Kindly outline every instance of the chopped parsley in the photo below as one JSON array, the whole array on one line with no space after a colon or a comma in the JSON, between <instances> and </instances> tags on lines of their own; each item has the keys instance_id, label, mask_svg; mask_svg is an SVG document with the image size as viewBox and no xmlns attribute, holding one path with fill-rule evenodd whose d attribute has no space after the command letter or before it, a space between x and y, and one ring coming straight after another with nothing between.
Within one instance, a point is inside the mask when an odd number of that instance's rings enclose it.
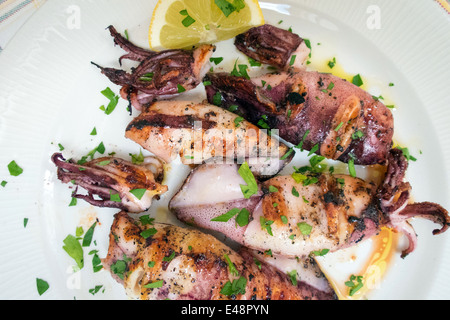
<instances>
[{"instance_id":1,"label":"chopped parsley","mask_svg":"<svg viewBox=\"0 0 450 320\"><path fill-rule=\"evenodd\" d=\"M224 254L224 257L228 264L230 273L236 276L240 275L239 274L239 273L236 268L234 264L231 260L227 254Z\"/></svg>"},{"instance_id":2,"label":"chopped parsley","mask_svg":"<svg viewBox=\"0 0 450 320\"><path fill-rule=\"evenodd\" d=\"M296 55L292 55L289 63L290 66L294 65L295 61L297 56Z\"/></svg>"},{"instance_id":3,"label":"chopped parsley","mask_svg":"<svg viewBox=\"0 0 450 320\"><path fill-rule=\"evenodd\" d=\"M153 228L148 228L150 229L147 229L141 232L140 235L145 239L146 239L156 234L157 233L157 229Z\"/></svg>"},{"instance_id":4,"label":"chopped parsley","mask_svg":"<svg viewBox=\"0 0 450 320\"><path fill-rule=\"evenodd\" d=\"M164 282L164 280L160 280L150 283L147 284L142 287L147 288L153 289L156 288L161 288L163 286Z\"/></svg>"},{"instance_id":5,"label":"chopped parsley","mask_svg":"<svg viewBox=\"0 0 450 320\"><path fill-rule=\"evenodd\" d=\"M105 161L98 162L97 165L100 166L105 166L109 164L110 164L111 161L107 160L103 160Z\"/></svg>"},{"instance_id":6,"label":"chopped parsley","mask_svg":"<svg viewBox=\"0 0 450 320\"><path fill-rule=\"evenodd\" d=\"M221 106L222 102L222 94L221 96L220 92L216 92L214 96L213 97L213 104L217 106Z\"/></svg>"},{"instance_id":7,"label":"chopped parsley","mask_svg":"<svg viewBox=\"0 0 450 320\"><path fill-rule=\"evenodd\" d=\"M416 158L410 154L409 149L405 147L406 148L403 148L398 146L395 148L401 150L405 158L409 161L417 161L417 158Z\"/></svg>"},{"instance_id":8,"label":"chopped parsley","mask_svg":"<svg viewBox=\"0 0 450 320\"><path fill-rule=\"evenodd\" d=\"M155 218L150 218L150 215L146 214L148 215L143 215L139 217L139 222L140 220L141 225L153 225L154 223Z\"/></svg>"},{"instance_id":9,"label":"chopped parsley","mask_svg":"<svg viewBox=\"0 0 450 320\"><path fill-rule=\"evenodd\" d=\"M272 236L273 236L271 225L275 222L272 220L268 220L263 216L261 216L260 219L260 224L262 229L266 229L267 233Z\"/></svg>"},{"instance_id":10,"label":"chopped parsley","mask_svg":"<svg viewBox=\"0 0 450 320\"><path fill-rule=\"evenodd\" d=\"M110 114L114 111L119 101L119 96L114 93L108 86L107 88L100 92L109 100L109 103L105 109L105 106L103 105L99 108L106 113L105 114L109 115Z\"/></svg>"},{"instance_id":11,"label":"chopped parsley","mask_svg":"<svg viewBox=\"0 0 450 320\"><path fill-rule=\"evenodd\" d=\"M7 167L8 167L9 172L11 176L18 176L22 174L23 172L23 170L14 160L10 162Z\"/></svg>"},{"instance_id":12,"label":"chopped parsley","mask_svg":"<svg viewBox=\"0 0 450 320\"><path fill-rule=\"evenodd\" d=\"M232 69L231 74L232 76L243 77L247 79L250 79L250 76L249 76L247 71L248 67L246 64L241 64L237 65L238 59L235 62L233 70Z\"/></svg>"},{"instance_id":13,"label":"chopped parsley","mask_svg":"<svg viewBox=\"0 0 450 320\"><path fill-rule=\"evenodd\" d=\"M134 195L139 200L141 200L145 193L146 193L147 189L132 189L134 190L130 190L130 193Z\"/></svg>"},{"instance_id":14,"label":"chopped parsley","mask_svg":"<svg viewBox=\"0 0 450 320\"><path fill-rule=\"evenodd\" d=\"M295 187L295 185L292 189L292 195L296 196L294 197L299 197L299 193Z\"/></svg>"},{"instance_id":15,"label":"chopped parsley","mask_svg":"<svg viewBox=\"0 0 450 320\"><path fill-rule=\"evenodd\" d=\"M297 271L295 270L291 270L293 271L287 272L287 276L288 275L290 279L292 284L295 286L297 286Z\"/></svg>"},{"instance_id":16,"label":"chopped parsley","mask_svg":"<svg viewBox=\"0 0 450 320\"><path fill-rule=\"evenodd\" d=\"M152 72L148 73L146 73L139 78L140 81L149 82L153 81L154 73Z\"/></svg>"},{"instance_id":17,"label":"chopped parsley","mask_svg":"<svg viewBox=\"0 0 450 320\"><path fill-rule=\"evenodd\" d=\"M175 257L176 255L175 251L171 251L173 252L168 256L165 256L163 259L163 261L168 262L172 261Z\"/></svg>"},{"instance_id":18,"label":"chopped parsley","mask_svg":"<svg viewBox=\"0 0 450 320\"><path fill-rule=\"evenodd\" d=\"M245 3L244 0L234 0L232 4L226 0L214 0L214 2L221 11L227 17L234 12L238 12L245 7Z\"/></svg>"},{"instance_id":19,"label":"chopped parsley","mask_svg":"<svg viewBox=\"0 0 450 320\"><path fill-rule=\"evenodd\" d=\"M306 236L310 234L312 230L312 226L305 222L301 222L297 224L297 225L301 233Z\"/></svg>"},{"instance_id":20,"label":"chopped parsley","mask_svg":"<svg viewBox=\"0 0 450 320\"><path fill-rule=\"evenodd\" d=\"M343 122L340 122L336 128L333 130L336 132L338 132L341 128L343 126Z\"/></svg>"},{"instance_id":21,"label":"chopped parsley","mask_svg":"<svg viewBox=\"0 0 450 320\"><path fill-rule=\"evenodd\" d=\"M333 59L328 62L328 67L331 69L335 67L336 63L336 59L334 56Z\"/></svg>"},{"instance_id":22,"label":"chopped parsley","mask_svg":"<svg viewBox=\"0 0 450 320\"><path fill-rule=\"evenodd\" d=\"M249 61L250 66L255 67L257 67L261 66L261 62L255 60L251 58L248 59Z\"/></svg>"},{"instance_id":23,"label":"chopped parsley","mask_svg":"<svg viewBox=\"0 0 450 320\"><path fill-rule=\"evenodd\" d=\"M93 288L88 290L90 294L91 293L93 295L94 295L99 292L102 287L103 289L103 285L97 285Z\"/></svg>"},{"instance_id":24,"label":"chopped parsley","mask_svg":"<svg viewBox=\"0 0 450 320\"><path fill-rule=\"evenodd\" d=\"M304 39L305 45L308 46L306 47L310 49L309 58L311 58L312 52L311 43L309 39Z\"/></svg>"},{"instance_id":25,"label":"chopped parsley","mask_svg":"<svg viewBox=\"0 0 450 320\"><path fill-rule=\"evenodd\" d=\"M68 235L63 241L64 244L63 248L70 257L74 259L79 269L83 269L84 263L83 250L78 237L76 237L72 235Z\"/></svg>"},{"instance_id":26,"label":"chopped parsley","mask_svg":"<svg viewBox=\"0 0 450 320\"><path fill-rule=\"evenodd\" d=\"M353 84L359 87L361 87L364 83L360 75L361 74L358 74L353 77L352 82Z\"/></svg>"},{"instance_id":27,"label":"chopped parsley","mask_svg":"<svg viewBox=\"0 0 450 320\"><path fill-rule=\"evenodd\" d=\"M210 62L212 62L216 65L217 65L222 62L224 58L222 57L211 57L210 60Z\"/></svg>"},{"instance_id":28,"label":"chopped parsley","mask_svg":"<svg viewBox=\"0 0 450 320\"><path fill-rule=\"evenodd\" d=\"M119 194L113 193L112 192L110 189L110 200L116 202L121 202L121 199Z\"/></svg>"},{"instance_id":29,"label":"chopped parsley","mask_svg":"<svg viewBox=\"0 0 450 320\"><path fill-rule=\"evenodd\" d=\"M191 17L188 13L186 9L184 9L179 12L182 16L186 16L182 21L182 23L184 27L188 27L197 21Z\"/></svg>"},{"instance_id":30,"label":"chopped parsley","mask_svg":"<svg viewBox=\"0 0 450 320\"><path fill-rule=\"evenodd\" d=\"M316 256L322 256L326 255L329 251L329 249L322 249L320 250L313 251L312 250L311 255Z\"/></svg>"},{"instance_id":31,"label":"chopped parsley","mask_svg":"<svg viewBox=\"0 0 450 320\"><path fill-rule=\"evenodd\" d=\"M298 183L302 182L308 178L304 175L298 172L295 172L291 174L292 178L297 182L295 183Z\"/></svg>"},{"instance_id":32,"label":"chopped parsley","mask_svg":"<svg viewBox=\"0 0 450 320\"><path fill-rule=\"evenodd\" d=\"M239 116L235 118L234 123L236 128L239 128L241 124L242 121L243 123L244 119L244 118L240 116Z\"/></svg>"},{"instance_id":33,"label":"chopped parsley","mask_svg":"<svg viewBox=\"0 0 450 320\"><path fill-rule=\"evenodd\" d=\"M358 130L357 131L352 133L352 139L355 140L362 138L364 135L364 133L362 131Z\"/></svg>"},{"instance_id":34,"label":"chopped parsley","mask_svg":"<svg viewBox=\"0 0 450 320\"><path fill-rule=\"evenodd\" d=\"M275 186L270 185L268 189L269 191L269 192L273 193L274 192L278 192L279 191L278 188L274 187Z\"/></svg>"},{"instance_id":35,"label":"chopped parsley","mask_svg":"<svg viewBox=\"0 0 450 320\"><path fill-rule=\"evenodd\" d=\"M98 255L98 250L92 250L87 254L92 255L93 255L92 262L93 272L95 273L100 271L104 268L103 267L101 260Z\"/></svg>"},{"instance_id":36,"label":"chopped parsley","mask_svg":"<svg viewBox=\"0 0 450 320\"><path fill-rule=\"evenodd\" d=\"M97 224L97 222L93 222L95 223L88 229L83 238L82 245L84 247L89 247L91 244L95 228Z\"/></svg>"},{"instance_id":37,"label":"chopped parsley","mask_svg":"<svg viewBox=\"0 0 450 320\"><path fill-rule=\"evenodd\" d=\"M355 159L353 155L352 154L348 154L350 155L350 159L348 161L348 168L349 172L352 177L356 177L356 171L354 163Z\"/></svg>"},{"instance_id":38,"label":"chopped parsley","mask_svg":"<svg viewBox=\"0 0 450 320\"><path fill-rule=\"evenodd\" d=\"M82 157L78 162L77 160L77 164L81 165L87 162L88 157L89 158L92 160L97 152L101 154L104 154L105 152L105 147L102 141L97 147L90 151L87 155ZM81 171L81 168L80 169Z\"/></svg>"},{"instance_id":39,"label":"chopped parsley","mask_svg":"<svg viewBox=\"0 0 450 320\"><path fill-rule=\"evenodd\" d=\"M139 154L131 154L130 152L131 159L133 164L138 164L138 165L143 163L145 158L144 157L143 152L142 154L142 150L141 149Z\"/></svg>"},{"instance_id":40,"label":"chopped parsley","mask_svg":"<svg viewBox=\"0 0 450 320\"><path fill-rule=\"evenodd\" d=\"M112 272L117 275L120 279L124 280L124 276L127 269L127 262L131 261L131 259L126 257L125 253L124 255L123 253L123 260L118 260L113 264L112 264L110 268L111 272Z\"/></svg>"},{"instance_id":41,"label":"chopped parsley","mask_svg":"<svg viewBox=\"0 0 450 320\"><path fill-rule=\"evenodd\" d=\"M240 209L238 208L233 208L226 213L211 219L211 221L220 222L227 222L232 218L237 215L236 219L236 223L240 226L242 227L248 224L249 220L250 212L245 208Z\"/></svg>"},{"instance_id":42,"label":"chopped parsley","mask_svg":"<svg viewBox=\"0 0 450 320\"><path fill-rule=\"evenodd\" d=\"M313 146L309 152L308 155L309 156L313 155L315 152L319 150L319 144L317 144Z\"/></svg>"},{"instance_id":43,"label":"chopped parsley","mask_svg":"<svg viewBox=\"0 0 450 320\"><path fill-rule=\"evenodd\" d=\"M36 278L36 284L38 293L40 296L44 293L49 289L49 285L48 282L42 279L38 278Z\"/></svg>"},{"instance_id":44,"label":"chopped parsley","mask_svg":"<svg viewBox=\"0 0 450 320\"><path fill-rule=\"evenodd\" d=\"M227 222L241 211L237 208L233 208L226 213L216 217L212 219L211 220L211 221L220 222Z\"/></svg>"},{"instance_id":45,"label":"chopped parsley","mask_svg":"<svg viewBox=\"0 0 450 320\"><path fill-rule=\"evenodd\" d=\"M239 294L245 294L245 290L247 283L247 279L242 276L238 279L236 279L231 282L227 281L224 286L221 290L220 293L226 296L235 296Z\"/></svg>"},{"instance_id":46,"label":"chopped parsley","mask_svg":"<svg viewBox=\"0 0 450 320\"><path fill-rule=\"evenodd\" d=\"M236 218L236 223L241 227L242 227L248 224L249 222L250 211L245 208L243 208L238 214Z\"/></svg>"},{"instance_id":47,"label":"chopped parsley","mask_svg":"<svg viewBox=\"0 0 450 320\"><path fill-rule=\"evenodd\" d=\"M248 163L244 162L240 167L238 171L239 175L243 178L247 185L240 185L241 190L245 198L248 199L253 195L258 193L258 186L254 176L249 167Z\"/></svg>"},{"instance_id":48,"label":"chopped parsley","mask_svg":"<svg viewBox=\"0 0 450 320\"><path fill-rule=\"evenodd\" d=\"M69 202L69 207L74 206L78 205L77 204L77 199L76 197L72 197L71 200L70 204Z\"/></svg>"},{"instance_id":49,"label":"chopped parsley","mask_svg":"<svg viewBox=\"0 0 450 320\"><path fill-rule=\"evenodd\" d=\"M349 296L352 296L359 290L363 287L363 281L362 283L363 278L364 277L360 276L351 275L349 281L347 281L346 280L345 285L350 288L349 292Z\"/></svg>"}]
</instances>

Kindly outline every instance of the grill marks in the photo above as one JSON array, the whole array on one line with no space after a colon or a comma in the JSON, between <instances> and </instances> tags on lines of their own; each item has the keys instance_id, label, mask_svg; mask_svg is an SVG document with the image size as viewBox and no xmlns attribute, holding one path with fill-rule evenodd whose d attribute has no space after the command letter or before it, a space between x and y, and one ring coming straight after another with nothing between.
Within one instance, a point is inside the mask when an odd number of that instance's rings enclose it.
<instances>
[{"instance_id":1,"label":"grill marks","mask_svg":"<svg viewBox=\"0 0 450 320\"><path fill-rule=\"evenodd\" d=\"M218 125L216 122L200 118L194 115L173 115L161 114L154 111L150 111L150 112L142 114L134 119L128 126L126 130L129 131L133 129L141 130L146 127L168 128L177 129L194 129L196 122L201 125L201 129L206 130L214 128Z\"/></svg>"},{"instance_id":2,"label":"grill marks","mask_svg":"<svg viewBox=\"0 0 450 320\"><path fill-rule=\"evenodd\" d=\"M150 226L157 229L157 233L152 236L152 241L145 240L140 234L147 226L141 226L130 218L124 211L117 214L111 228L110 245L107 257L103 261L105 268L111 271L114 264L126 253L127 259L126 269L123 273L123 280L116 276L116 280L123 284L132 297L145 300L150 299L200 299L204 300L255 299L336 299L335 294L323 293L300 281L295 287L285 274L262 262L259 268L255 263L253 256L245 250L237 253L211 236L195 230L188 230L171 225L157 224ZM228 281L232 281L240 277L246 278L245 293L235 294L229 296L219 293ZM238 273L232 274L225 255L231 260ZM157 282L161 283L153 289L151 285Z\"/></svg>"},{"instance_id":3,"label":"grill marks","mask_svg":"<svg viewBox=\"0 0 450 320\"><path fill-rule=\"evenodd\" d=\"M238 105L236 112L252 123L257 124L263 115L268 118L268 122L272 129L278 129L281 138L296 145L303 140L303 149L310 150L316 145L320 148L316 153L323 155L331 159L347 162L353 157L355 164L367 165L376 164L386 164L387 155L392 146L392 140L394 129L393 116L389 109L362 89L344 80L332 75L300 70L292 71L266 75L257 79L246 79L225 74L208 74L207 78L211 84L206 87L208 101L212 102L214 97L218 92L222 97L222 108L228 108L232 105ZM359 131L359 135L353 135Z\"/></svg>"}]
</instances>

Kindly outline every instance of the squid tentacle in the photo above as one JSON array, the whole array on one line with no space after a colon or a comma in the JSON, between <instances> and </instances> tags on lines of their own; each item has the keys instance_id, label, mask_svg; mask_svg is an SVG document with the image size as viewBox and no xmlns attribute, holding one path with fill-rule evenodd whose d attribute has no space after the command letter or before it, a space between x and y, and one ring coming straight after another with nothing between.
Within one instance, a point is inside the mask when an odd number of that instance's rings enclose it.
<instances>
[{"instance_id":1,"label":"squid tentacle","mask_svg":"<svg viewBox=\"0 0 450 320\"><path fill-rule=\"evenodd\" d=\"M441 229L434 229L432 233L435 235L445 232L450 226L450 217L447 210L438 204L429 202L413 203L409 203L411 187L409 183L403 181L408 166L408 162L400 149L392 149L389 154L388 159L388 164L385 179L379 191L379 197L381 210L386 216L386 225L405 234L408 239L409 243L408 247L402 251L402 258L413 252L417 244L417 236L412 225L407 221L411 218L417 217L426 219L441 225Z\"/></svg>"},{"instance_id":2,"label":"squid tentacle","mask_svg":"<svg viewBox=\"0 0 450 320\"><path fill-rule=\"evenodd\" d=\"M167 191L167 186L160 185L161 179L161 168L156 168L158 164L162 167L162 163L154 161L151 162L153 169L158 173L157 180L152 171L145 166L139 166L121 159L112 157L106 157L97 159L81 164L76 163L72 160L66 161L61 153L55 153L52 157L52 161L57 167L57 177L64 183L72 183L77 186L72 194L72 197L82 199L95 206L117 208L131 212L141 212L146 210L150 207L153 197L159 196ZM84 189L89 193L86 195L78 193L78 186ZM133 191L139 190L144 193L138 198ZM112 198L114 194L119 194L119 199Z\"/></svg>"},{"instance_id":3,"label":"squid tentacle","mask_svg":"<svg viewBox=\"0 0 450 320\"><path fill-rule=\"evenodd\" d=\"M124 70L103 67L93 62L90 62L99 68L104 75L114 84L122 86L121 94L122 98L128 100L136 109L141 110L147 104L160 99L166 99L178 95L182 92L194 89L200 84L203 78L209 64L209 58L216 47L212 45L204 45L192 50L186 50L176 49L157 52L150 51L136 46L117 32L113 26L109 26L108 28L115 43L128 53L120 57L119 62L122 66L122 60L127 59L139 62L139 65L128 72Z\"/></svg>"},{"instance_id":4,"label":"squid tentacle","mask_svg":"<svg viewBox=\"0 0 450 320\"><path fill-rule=\"evenodd\" d=\"M110 32L111 35L114 39L114 43L119 46L124 50L129 53L119 58L119 62L122 66L122 60L127 59L140 62L156 54L156 52L151 51L138 47L125 38L111 25L107 28Z\"/></svg>"}]
</instances>

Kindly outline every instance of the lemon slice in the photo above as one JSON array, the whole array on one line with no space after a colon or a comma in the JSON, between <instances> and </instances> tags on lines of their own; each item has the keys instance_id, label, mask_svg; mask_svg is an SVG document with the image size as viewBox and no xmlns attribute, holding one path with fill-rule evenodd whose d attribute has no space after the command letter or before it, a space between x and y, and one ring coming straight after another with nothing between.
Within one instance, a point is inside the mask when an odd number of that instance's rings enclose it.
<instances>
[{"instance_id":1,"label":"lemon slice","mask_svg":"<svg viewBox=\"0 0 450 320\"><path fill-rule=\"evenodd\" d=\"M151 49L157 51L165 49L179 49L188 48L199 44L212 43L232 38L239 34L244 32L252 27L264 24L264 18L261 9L257 0L159 0L154 10L149 31L149 43Z\"/></svg>"}]
</instances>

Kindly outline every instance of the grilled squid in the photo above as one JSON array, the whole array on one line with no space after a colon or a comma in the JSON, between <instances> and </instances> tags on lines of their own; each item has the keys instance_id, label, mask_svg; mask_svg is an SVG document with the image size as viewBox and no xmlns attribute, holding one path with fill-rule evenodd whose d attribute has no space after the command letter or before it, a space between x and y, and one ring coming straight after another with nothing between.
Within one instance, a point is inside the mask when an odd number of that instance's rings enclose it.
<instances>
[{"instance_id":1,"label":"grilled squid","mask_svg":"<svg viewBox=\"0 0 450 320\"><path fill-rule=\"evenodd\" d=\"M182 92L191 90L197 87L201 82L206 72L209 68L209 59L215 49L213 45L203 45L193 50L169 50L158 52L154 52L137 47L117 32L113 25L108 28L114 40L115 44L118 45L128 53L119 58L120 65L123 59L127 59L139 62L138 66L132 69L131 73L118 69L102 67L94 63L109 80L115 84L122 86L121 93L122 98L128 100L137 110L141 110L144 105L157 100L171 98L177 96Z\"/></svg>"},{"instance_id":2,"label":"grilled squid","mask_svg":"<svg viewBox=\"0 0 450 320\"><path fill-rule=\"evenodd\" d=\"M158 101L145 108L139 116L132 120L126 129L126 137L141 145L145 149L167 162L172 162L179 156L183 164L198 164L208 161L233 163L237 160L243 162L247 160L254 169L259 168L260 175L270 176L279 172L287 162L293 157L288 155L289 147L268 135L266 131L259 128L233 113L213 105L205 103L197 103L186 101Z\"/></svg>"},{"instance_id":3,"label":"grilled squid","mask_svg":"<svg viewBox=\"0 0 450 320\"><path fill-rule=\"evenodd\" d=\"M303 68L303 64L311 52L303 39L296 34L268 24L255 27L240 35L236 36L235 41L235 47L249 57L260 62L274 66L281 70L286 70L290 68Z\"/></svg>"},{"instance_id":4,"label":"grilled squid","mask_svg":"<svg viewBox=\"0 0 450 320\"><path fill-rule=\"evenodd\" d=\"M403 257L412 252L416 242L414 230L407 220L412 217L423 217L441 225L442 229L436 229L432 234L439 234L449 229L450 219L447 211L436 203L409 203L410 185L402 180L406 166L402 151L395 149L390 152L388 170L384 182L380 185L347 175L322 173L309 169L286 176L277 176L258 184L251 197L246 197L242 191L242 185L246 185L237 165L231 166L208 165L194 169L180 190L171 200L169 206L179 219L202 228L219 231L231 239L251 249L262 251L270 250L274 253L290 257L309 255L313 252L325 249L334 251L354 245L377 234L383 225L405 233L409 240L410 246L401 253ZM216 179L206 180L212 175ZM215 192L221 188L220 195Z\"/></svg>"},{"instance_id":5,"label":"grilled squid","mask_svg":"<svg viewBox=\"0 0 450 320\"><path fill-rule=\"evenodd\" d=\"M392 113L385 105L371 95L355 85L333 75L301 70L294 72L285 72L274 74L268 74L259 78L246 79L225 73L207 74L206 79L209 84L206 89L209 101L220 101L220 106L226 108L234 104L237 113L255 125L265 118L265 125L278 130L281 138L295 145L300 149L311 150L330 159L347 162L351 159L357 164L365 165L382 164L386 163L388 153L392 146L392 139L394 131L394 125Z\"/></svg>"},{"instance_id":6,"label":"grilled squid","mask_svg":"<svg viewBox=\"0 0 450 320\"><path fill-rule=\"evenodd\" d=\"M300 280L293 282L287 275L270 265L258 260L248 251L244 249L238 253L212 236L197 230L191 230L171 225L156 223L148 226L136 221L124 212L116 214L111 228L108 254L102 261L103 265L119 283L123 285L128 296L133 299L150 300L255 300L269 299L274 300L327 300L336 299L334 292L322 291Z\"/></svg>"},{"instance_id":7,"label":"grilled squid","mask_svg":"<svg viewBox=\"0 0 450 320\"><path fill-rule=\"evenodd\" d=\"M51 159L57 167L57 176L60 181L67 184L73 183L76 187L72 194L72 197L82 199L95 206L115 208L134 213L144 212L150 208L153 198L158 197L168 191L168 187L161 184L163 176L163 164L158 159L154 158L149 161L148 167L144 165L137 165L119 158L111 157L102 157L88 162L80 161L77 163L72 160L66 161L61 153L55 153ZM78 187L85 189L87 194L78 193Z\"/></svg>"}]
</instances>

